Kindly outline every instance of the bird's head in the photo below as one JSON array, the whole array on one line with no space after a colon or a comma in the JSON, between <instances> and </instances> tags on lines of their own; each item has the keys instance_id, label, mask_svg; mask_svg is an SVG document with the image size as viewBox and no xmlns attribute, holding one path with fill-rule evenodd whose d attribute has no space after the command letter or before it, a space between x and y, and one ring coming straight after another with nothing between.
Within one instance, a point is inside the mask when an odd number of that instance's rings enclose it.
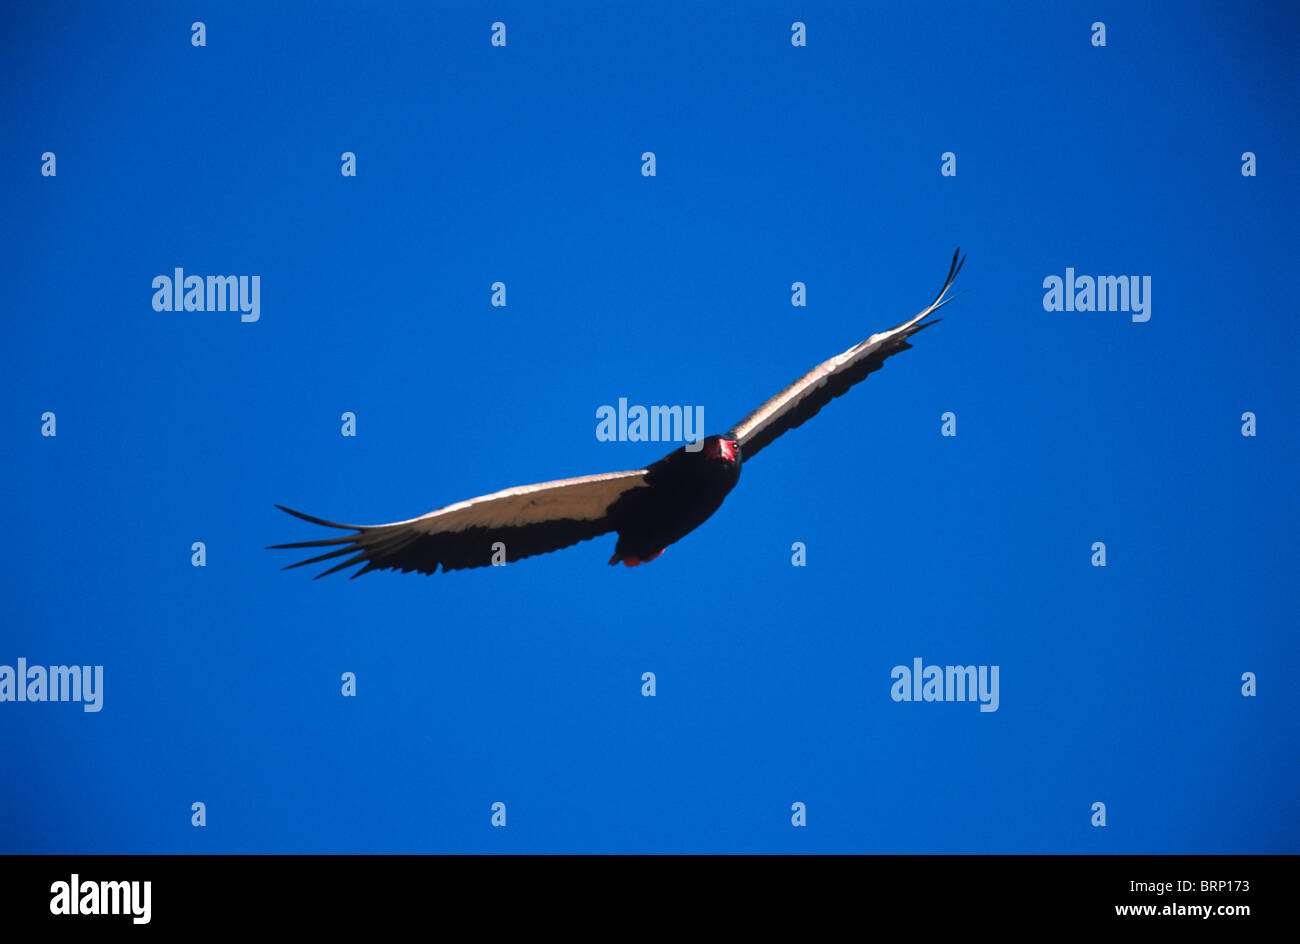
<instances>
[{"instance_id":1,"label":"bird's head","mask_svg":"<svg viewBox=\"0 0 1300 944\"><path fill-rule=\"evenodd\" d=\"M738 465L741 461L741 448L738 441L727 439L721 436L715 435L707 438L704 442L703 454L705 459L716 459Z\"/></svg>"}]
</instances>

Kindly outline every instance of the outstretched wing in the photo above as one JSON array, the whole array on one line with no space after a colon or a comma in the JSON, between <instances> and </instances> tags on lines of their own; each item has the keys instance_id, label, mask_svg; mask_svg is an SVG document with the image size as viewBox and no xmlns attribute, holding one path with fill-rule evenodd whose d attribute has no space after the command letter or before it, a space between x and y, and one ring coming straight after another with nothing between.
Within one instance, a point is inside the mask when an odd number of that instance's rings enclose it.
<instances>
[{"instance_id":1,"label":"outstretched wing","mask_svg":"<svg viewBox=\"0 0 1300 944\"><path fill-rule=\"evenodd\" d=\"M937 322L921 322L953 299L946 296L965 260L958 249L954 254L947 279L933 302L917 315L890 330L876 334L841 354L817 366L752 412L726 434L726 438L740 441L744 461L748 462L765 446L788 430L799 426L818 412L832 399L841 395L883 365L886 358L910 348L906 339Z\"/></svg>"},{"instance_id":2,"label":"outstretched wing","mask_svg":"<svg viewBox=\"0 0 1300 944\"><path fill-rule=\"evenodd\" d=\"M347 525L318 518L278 505L285 512L315 524L357 532L346 536L272 546L272 549L333 548L317 556L289 565L287 569L352 555L320 574L317 578L364 562L353 578L373 570L388 569L434 574L440 566L445 571L490 565L497 541L504 545L504 560L511 561L560 549L616 529L616 507L625 494L646 486L646 469L574 478L512 488L452 505L406 521L371 526Z\"/></svg>"}]
</instances>

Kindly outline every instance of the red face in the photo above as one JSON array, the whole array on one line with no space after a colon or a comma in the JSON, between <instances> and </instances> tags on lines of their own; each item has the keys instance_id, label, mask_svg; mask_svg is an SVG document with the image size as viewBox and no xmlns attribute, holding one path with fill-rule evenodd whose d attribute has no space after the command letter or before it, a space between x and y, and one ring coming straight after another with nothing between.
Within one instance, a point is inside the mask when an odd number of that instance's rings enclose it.
<instances>
[{"instance_id":1,"label":"red face","mask_svg":"<svg viewBox=\"0 0 1300 944\"><path fill-rule=\"evenodd\" d=\"M706 458L714 459L721 458L734 463L738 461L738 441L719 438L706 444L705 453Z\"/></svg>"}]
</instances>

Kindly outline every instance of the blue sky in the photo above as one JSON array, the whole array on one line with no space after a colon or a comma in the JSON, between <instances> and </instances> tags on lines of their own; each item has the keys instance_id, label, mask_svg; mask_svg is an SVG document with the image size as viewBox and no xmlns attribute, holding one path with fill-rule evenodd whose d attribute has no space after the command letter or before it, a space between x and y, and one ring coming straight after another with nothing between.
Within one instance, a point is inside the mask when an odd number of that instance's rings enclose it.
<instances>
[{"instance_id":1,"label":"blue sky","mask_svg":"<svg viewBox=\"0 0 1300 944\"><path fill-rule=\"evenodd\" d=\"M8 312L0 355L0 456L11 540L4 546L0 663L104 665L103 707L0 702L0 849L37 852L444 851L1297 852L1298 642L1294 258L1297 245L1295 12L1284 5L888 4L209 5L9 4L0 13L0 199ZM702 405L708 430L719 433L814 364L921 309L938 289L956 245L970 254L942 326L753 461L717 515L648 567L608 568L613 536L499 569L314 581L266 545L321 536L272 503L343 521L390 522L515 484L645 466L668 446L596 440L596 408L614 403ZM180 266L188 273L260 275L260 320L223 312L155 312L151 280ZM924 663L999 666L1000 707L891 701L892 667ZM1044 278L1077 274L1151 276L1152 314L1044 311ZM790 306L792 282L807 284L807 307ZM789 43L793 21L807 23L807 47ZM492 828L490 805L507 804L507 827ZM339 434L344 410L357 415L357 437ZM357 177L340 175L342 152L356 153ZM341 696L341 673L356 673L357 697ZM193 20L206 23L207 46L190 45ZM490 305L493 282L507 284L507 307ZM191 803L206 803L207 826L191 826ZM191 567L192 542L205 542L206 567ZM1257 674L1258 695L1242 697L1242 673Z\"/></svg>"}]
</instances>

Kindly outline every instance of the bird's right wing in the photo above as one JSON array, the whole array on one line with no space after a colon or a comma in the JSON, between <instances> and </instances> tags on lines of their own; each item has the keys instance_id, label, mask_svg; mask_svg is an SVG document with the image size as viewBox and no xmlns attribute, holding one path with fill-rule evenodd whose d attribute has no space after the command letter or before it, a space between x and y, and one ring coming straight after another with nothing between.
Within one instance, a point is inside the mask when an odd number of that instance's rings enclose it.
<instances>
[{"instance_id":1,"label":"bird's right wing","mask_svg":"<svg viewBox=\"0 0 1300 944\"><path fill-rule=\"evenodd\" d=\"M346 536L271 546L275 549L334 548L315 557L288 565L287 569L352 555L320 574L318 578L356 564L364 564L352 577L374 570L389 569L427 573L484 566L493 562L494 543L504 544L504 560L511 561L560 549L616 529L618 502L627 494L646 486L646 469L574 478L512 488L447 506L414 519L372 526L340 524L276 505L286 512L307 521L328 527L356 531Z\"/></svg>"},{"instance_id":2,"label":"bird's right wing","mask_svg":"<svg viewBox=\"0 0 1300 944\"><path fill-rule=\"evenodd\" d=\"M954 254L947 279L933 302L918 314L889 330L875 334L849 350L817 366L756 409L728 432L726 438L740 441L744 461L748 462L765 446L786 431L797 427L820 411L830 400L841 395L883 365L885 359L911 347L906 339L938 321L922 322L953 299L946 296L964 262L959 249Z\"/></svg>"}]
</instances>

